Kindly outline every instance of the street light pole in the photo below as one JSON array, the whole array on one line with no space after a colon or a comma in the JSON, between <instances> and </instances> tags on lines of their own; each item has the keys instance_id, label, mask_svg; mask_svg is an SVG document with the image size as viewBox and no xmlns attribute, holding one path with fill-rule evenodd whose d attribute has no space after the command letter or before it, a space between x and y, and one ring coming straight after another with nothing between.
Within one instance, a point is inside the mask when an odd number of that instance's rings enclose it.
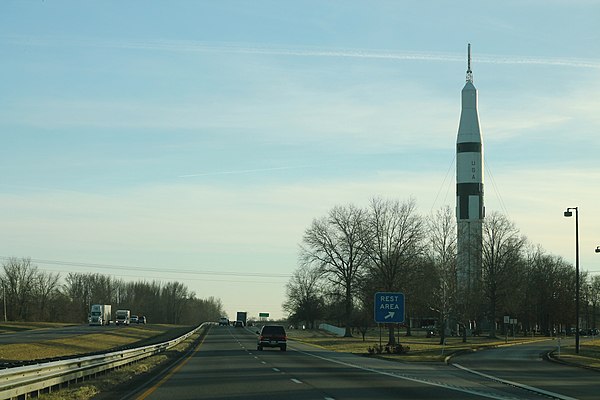
<instances>
[{"instance_id":1,"label":"street light pole","mask_svg":"<svg viewBox=\"0 0 600 400\"><path fill-rule=\"evenodd\" d=\"M580 285L579 262L579 245L578 222L578 207L574 207L570 208L567 208L563 215L566 217L572 217L572 211L570 210L575 210L575 225L576 247L576 323L575 346L575 350L576 354L579 354L580 346L580 320L579 322L580 314L579 308L580 298Z\"/></svg>"}]
</instances>

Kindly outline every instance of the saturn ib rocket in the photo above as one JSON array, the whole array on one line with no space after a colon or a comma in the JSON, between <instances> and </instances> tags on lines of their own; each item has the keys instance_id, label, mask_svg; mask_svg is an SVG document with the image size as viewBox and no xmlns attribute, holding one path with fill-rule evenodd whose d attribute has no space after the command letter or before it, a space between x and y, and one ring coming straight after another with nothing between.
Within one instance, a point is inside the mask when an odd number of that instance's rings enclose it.
<instances>
[{"instance_id":1,"label":"saturn ib rocket","mask_svg":"<svg viewBox=\"0 0 600 400\"><path fill-rule=\"evenodd\" d=\"M468 67L466 75L466 83L462 90L462 106L457 137L456 154L456 162L457 172L456 179L457 201L456 206L457 228L457 282L459 291L467 296L478 288L481 279L482 259L482 224L485 212L483 192L483 151L482 138L477 108L477 91L473 83L473 77L471 66L470 43L468 49Z\"/></svg>"}]
</instances>

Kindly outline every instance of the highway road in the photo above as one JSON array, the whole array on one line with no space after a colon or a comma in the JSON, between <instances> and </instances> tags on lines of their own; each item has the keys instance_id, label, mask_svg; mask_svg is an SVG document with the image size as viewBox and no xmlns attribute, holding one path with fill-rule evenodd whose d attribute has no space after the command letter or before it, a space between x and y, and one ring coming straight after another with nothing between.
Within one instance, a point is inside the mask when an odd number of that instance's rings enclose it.
<instances>
[{"instance_id":1,"label":"highway road","mask_svg":"<svg viewBox=\"0 0 600 400\"><path fill-rule=\"evenodd\" d=\"M544 399L535 388L526 388L508 384L476 374L464 368L480 368L488 374L507 373L507 377L517 380L531 369L532 362L537 368L547 362L535 360L527 361L522 358L506 365L487 361L477 364L477 359L483 352L457 359L460 367L449 365L393 362L341 353L335 353L296 342L288 342L288 352L282 352L277 349L256 350L256 335L251 329L213 326L202 342L187 359L165 376L124 397L139 400L174 399L322 399L466 399L484 398L497 399ZM556 386L560 393L552 393L552 385L545 385L546 398L565 399L573 398L571 392L584 397L576 397L586 399L587 390L573 392L570 387ZM551 373L559 374L563 366L551 364ZM582 382L592 390L595 386L585 378ZM506 348L509 353L518 352L516 348ZM541 383L541 381L528 381L530 385ZM507 358L500 354L494 357ZM545 378L552 382L551 375ZM529 355L534 350L526 350Z\"/></svg>"},{"instance_id":2,"label":"highway road","mask_svg":"<svg viewBox=\"0 0 600 400\"><path fill-rule=\"evenodd\" d=\"M502 347L469 354L454 358L452 362L454 366L476 373L490 375L508 382L531 386L554 393L559 393L564 396L584 400L595 400L600 398L600 373L591 370L545 361L543 355L549 351L557 348L558 342L554 340L545 340L539 342L523 345ZM562 345L574 344L574 340L571 338L563 341ZM582 338L582 343L588 338Z\"/></svg>"}]
</instances>

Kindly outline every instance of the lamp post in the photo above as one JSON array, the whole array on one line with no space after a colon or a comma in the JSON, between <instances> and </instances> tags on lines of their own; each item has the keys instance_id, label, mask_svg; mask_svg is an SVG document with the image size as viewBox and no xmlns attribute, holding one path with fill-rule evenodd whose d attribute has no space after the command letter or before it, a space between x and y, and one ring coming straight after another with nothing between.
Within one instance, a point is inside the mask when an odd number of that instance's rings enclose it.
<instances>
[{"instance_id":1,"label":"lamp post","mask_svg":"<svg viewBox=\"0 0 600 400\"><path fill-rule=\"evenodd\" d=\"M576 354L579 354L580 346L580 337L579 333L580 327L580 320L579 322L580 314L579 308L580 298L580 293L579 258L579 245L578 222L578 207L573 207L571 208L567 208L563 215L566 217L572 217L572 211L570 210L575 210L575 226L576 248L576 322L575 345L575 350Z\"/></svg>"},{"instance_id":2,"label":"lamp post","mask_svg":"<svg viewBox=\"0 0 600 400\"><path fill-rule=\"evenodd\" d=\"M592 295L592 323L594 331L592 331L592 336L593 338L595 332L596 326L596 303L598 299L597 297L597 293L594 295ZM600 253L600 246L596 246L596 253ZM594 289L592 285L592 294Z\"/></svg>"}]
</instances>

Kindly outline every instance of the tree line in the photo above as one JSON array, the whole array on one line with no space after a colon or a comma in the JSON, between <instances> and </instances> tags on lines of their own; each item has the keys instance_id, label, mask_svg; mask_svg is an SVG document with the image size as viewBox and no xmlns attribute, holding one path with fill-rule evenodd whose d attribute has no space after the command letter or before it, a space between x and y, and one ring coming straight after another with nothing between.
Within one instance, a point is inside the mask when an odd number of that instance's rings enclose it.
<instances>
[{"instance_id":1,"label":"tree line","mask_svg":"<svg viewBox=\"0 0 600 400\"><path fill-rule=\"evenodd\" d=\"M314 219L303 235L298 266L286 286L286 298L283 307L292 323L303 323L313 327L315 322L326 320L346 327L346 335L350 336L352 327L363 330L373 325L374 293L379 292L404 292L406 301L405 308L408 335L411 328L410 320L427 325L435 323L441 334L441 342L446 331L453 332L451 321L466 335L467 327L472 327L475 319L488 321L489 336L496 336L496 329L503 329L503 319L505 315L518 320L520 330L547 334L557 330L575 326L575 268L561 257L546 253L539 245L533 245L506 216L495 211L483 220L482 275L478 288L470 293L460 293L457 283L456 264L456 220L450 207L444 207L428 216L419 215L414 199L403 201L374 198L365 209L350 205L336 205L325 216ZM582 327L596 328L596 307L600 299L600 277L581 273ZM390 328L390 342L394 343L393 332Z\"/></svg>"},{"instance_id":2,"label":"tree line","mask_svg":"<svg viewBox=\"0 0 600 400\"><path fill-rule=\"evenodd\" d=\"M130 282L97 273L68 273L62 281L60 273L53 273L41 270L27 258L9 258L3 265L0 277L5 319L12 321L47 321L80 323L87 322L91 304L111 304L113 312L118 309L130 309L132 314L145 315L150 323L162 323L192 325L207 321L216 321L223 313L223 306L220 300L213 297L200 299L182 283L176 282L138 281Z\"/></svg>"}]
</instances>

